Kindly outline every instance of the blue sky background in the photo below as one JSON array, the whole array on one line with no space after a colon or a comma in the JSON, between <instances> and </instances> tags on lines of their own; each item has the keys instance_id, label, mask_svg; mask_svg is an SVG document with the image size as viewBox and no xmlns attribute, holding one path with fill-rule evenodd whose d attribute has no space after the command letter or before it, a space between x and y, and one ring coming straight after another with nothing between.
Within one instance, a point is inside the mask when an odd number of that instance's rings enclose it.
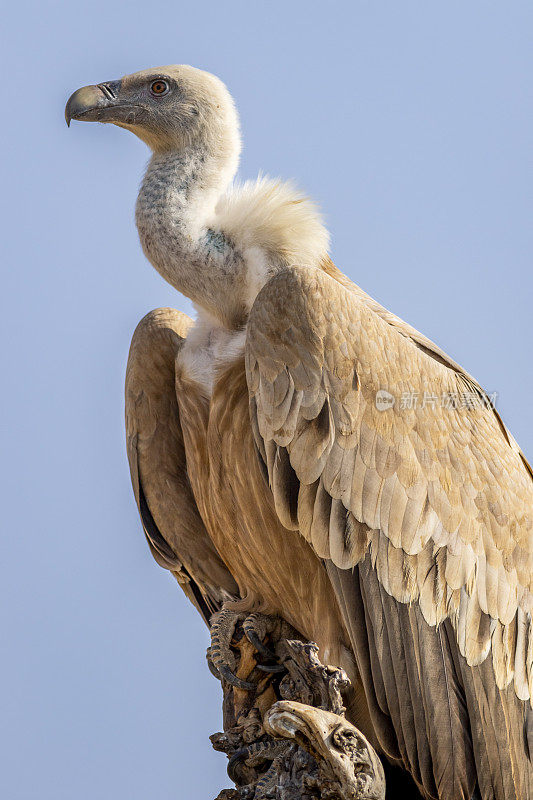
<instances>
[{"instance_id":1,"label":"blue sky background","mask_svg":"<svg viewBox=\"0 0 533 800\"><path fill-rule=\"evenodd\" d=\"M229 85L241 110L244 142L241 176L253 177L260 171L292 178L321 204L332 233L332 255L339 266L380 301L430 336L492 391L499 392L498 409L529 457L533 456L531 341L533 4L511 0L352 0L348 2L138 2L32 2L21 0L3 9L2 90L3 287L1 316L3 355L2 562L0 795L7 800L170 800L174 798L213 798L227 782L224 758L211 751L207 735L220 729L220 691L204 664L208 633L171 578L152 561L142 535L130 487L123 435L123 378L130 337L139 318L151 308L168 304L188 311L189 305L152 270L141 253L133 220L134 198L149 153L132 135L111 126L64 124L63 105L73 89L147 67L170 63L189 63L217 73Z\"/></svg>"}]
</instances>

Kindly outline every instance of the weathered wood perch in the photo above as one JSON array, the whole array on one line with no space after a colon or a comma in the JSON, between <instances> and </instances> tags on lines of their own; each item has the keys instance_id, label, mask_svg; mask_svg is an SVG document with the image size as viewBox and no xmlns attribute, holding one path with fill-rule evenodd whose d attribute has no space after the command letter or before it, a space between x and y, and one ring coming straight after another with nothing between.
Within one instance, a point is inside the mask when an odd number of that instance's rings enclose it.
<instances>
[{"instance_id":1,"label":"weathered wood perch","mask_svg":"<svg viewBox=\"0 0 533 800\"><path fill-rule=\"evenodd\" d=\"M343 670L321 664L317 656L318 648L314 643L304 642L294 630L280 620L266 642L276 657L271 665L259 663L257 652L238 626L233 642L238 663L237 676L257 686L252 692L235 688L222 679L224 732L211 735L213 747L229 756L228 773L237 788L223 790L215 800L383 800L385 796L385 779L382 765L374 749L362 734L345 717L342 693L350 684Z\"/></svg>"}]
</instances>

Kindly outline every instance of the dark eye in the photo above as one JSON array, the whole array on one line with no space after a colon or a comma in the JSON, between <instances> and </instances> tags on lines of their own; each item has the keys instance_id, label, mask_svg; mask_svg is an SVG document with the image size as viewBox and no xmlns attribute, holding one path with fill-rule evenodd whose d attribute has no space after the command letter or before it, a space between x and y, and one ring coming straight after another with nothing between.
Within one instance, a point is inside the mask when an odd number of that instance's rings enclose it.
<instances>
[{"instance_id":1,"label":"dark eye","mask_svg":"<svg viewBox=\"0 0 533 800\"><path fill-rule=\"evenodd\" d=\"M169 91L169 86L167 82L161 79L159 79L152 82L150 89L151 93L155 96L161 96L165 94Z\"/></svg>"}]
</instances>

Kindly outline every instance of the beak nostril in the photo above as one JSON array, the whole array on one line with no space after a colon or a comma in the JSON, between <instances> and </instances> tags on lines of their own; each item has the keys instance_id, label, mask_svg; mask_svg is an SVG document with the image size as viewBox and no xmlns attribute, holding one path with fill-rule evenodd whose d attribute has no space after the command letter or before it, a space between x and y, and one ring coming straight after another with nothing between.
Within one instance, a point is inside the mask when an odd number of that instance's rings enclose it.
<instances>
[{"instance_id":1,"label":"beak nostril","mask_svg":"<svg viewBox=\"0 0 533 800\"><path fill-rule=\"evenodd\" d=\"M109 100L115 100L117 96L110 84L106 83L102 83L97 85Z\"/></svg>"}]
</instances>

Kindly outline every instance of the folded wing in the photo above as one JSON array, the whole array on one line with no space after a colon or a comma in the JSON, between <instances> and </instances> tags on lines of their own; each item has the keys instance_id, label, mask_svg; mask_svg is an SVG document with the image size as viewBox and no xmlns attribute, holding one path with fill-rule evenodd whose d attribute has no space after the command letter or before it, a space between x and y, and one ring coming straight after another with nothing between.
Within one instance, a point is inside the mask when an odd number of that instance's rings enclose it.
<instances>
[{"instance_id":1,"label":"folded wing","mask_svg":"<svg viewBox=\"0 0 533 800\"><path fill-rule=\"evenodd\" d=\"M472 730L472 717L481 714L482 694L497 693L511 723L511 733L493 731L500 746L516 735L522 759L530 711L528 702L533 693L533 630L531 622L533 480L527 462L476 382L425 338L380 307L360 290L317 269L291 268L273 277L258 296L249 319L246 357L252 421L260 454L266 465L278 515L286 528L299 530L327 565L367 685L384 748L409 767L429 796L469 796L475 778L470 761L482 765L480 735ZM480 665L477 688L462 673ZM432 714L441 714L437 728L431 725ZM509 796L502 777L502 796Z\"/></svg>"},{"instance_id":2,"label":"folded wing","mask_svg":"<svg viewBox=\"0 0 533 800\"><path fill-rule=\"evenodd\" d=\"M164 308L149 313L139 324L132 339L126 375L126 425L127 447L132 483L145 534L152 553L158 563L172 572L189 598L195 605L208 623L213 612L219 609L224 599L237 592L237 586L212 543L199 514L189 482L175 386L175 361L192 321L185 315L172 309Z\"/></svg>"}]
</instances>

